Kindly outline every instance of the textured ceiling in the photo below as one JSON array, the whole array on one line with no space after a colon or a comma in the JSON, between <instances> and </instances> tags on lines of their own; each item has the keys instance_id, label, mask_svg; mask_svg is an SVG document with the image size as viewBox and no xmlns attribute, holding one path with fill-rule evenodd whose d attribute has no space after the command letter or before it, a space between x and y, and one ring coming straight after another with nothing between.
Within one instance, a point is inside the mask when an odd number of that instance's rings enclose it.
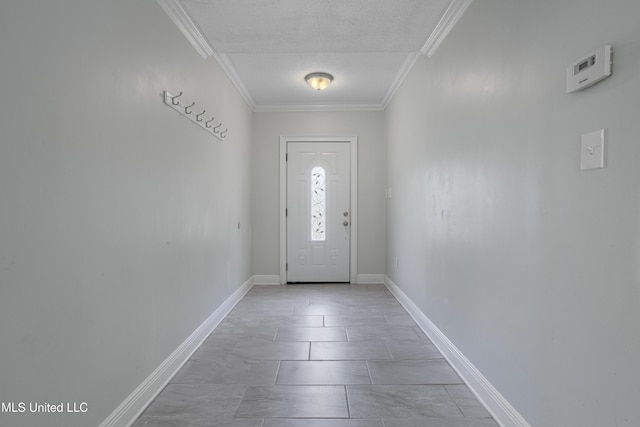
<instances>
[{"instance_id":1,"label":"textured ceiling","mask_svg":"<svg viewBox=\"0 0 640 427\"><path fill-rule=\"evenodd\" d=\"M200 38L205 46L204 50L216 57L254 111L383 109L419 54L425 52L425 48L437 31L448 31L446 24L464 11L470 0L174 0L157 0L181 28L174 15L177 9L185 14L181 19L194 39ZM335 79L332 85L324 91L318 92L308 88L302 77L314 71L329 72Z\"/></svg>"},{"instance_id":2,"label":"textured ceiling","mask_svg":"<svg viewBox=\"0 0 640 427\"><path fill-rule=\"evenodd\" d=\"M195 19L216 52L227 54L245 53L300 54L316 53L415 52L421 48L449 1L445 0L281 0L277 1L243 0L185 0L184 4Z\"/></svg>"}]
</instances>

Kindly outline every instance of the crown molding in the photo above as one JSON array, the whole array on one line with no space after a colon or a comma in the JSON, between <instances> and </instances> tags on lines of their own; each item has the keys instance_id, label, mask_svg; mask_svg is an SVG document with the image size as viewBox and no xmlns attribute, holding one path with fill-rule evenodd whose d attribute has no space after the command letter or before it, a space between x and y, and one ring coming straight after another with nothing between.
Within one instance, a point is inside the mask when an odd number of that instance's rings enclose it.
<instances>
[{"instance_id":1,"label":"crown molding","mask_svg":"<svg viewBox=\"0 0 640 427\"><path fill-rule=\"evenodd\" d=\"M228 58L225 54L214 53L212 56L214 57L227 76L235 87L248 105L252 111L256 111L257 106L254 100L238 75L235 70L235 68Z\"/></svg>"},{"instance_id":2,"label":"crown molding","mask_svg":"<svg viewBox=\"0 0 640 427\"><path fill-rule=\"evenodd\" d=\"M420 51L421 53L431 57L435 52L439 46L453 28L472 2L472 0L453 0L440 19L434 30L430 35Z\"/></svg>"},{"instance_id":3,"label":"crown molding","mask_svg":"<svg viewBox=\"0 0 640 427\"><path fill-rule=\"evenodd\" d=\"M214 55L215 52L199 28L182 5L179 0L155 0L157 2L192 45L201 56L204 59Z\"/></svg>"},{"instance_id":4,"label":"crown molding","mask_svg":"<svg viewBox=\"0 0 640 427\"><path fill-rule=\"evenodd\" d=\"M258 105L252 110L255 112L327 112L372 111L383 111L385 107L381 104L300 104L292 105L282 104L284 105L275 104L273 105Z\"/></svg>"},{"instance_id":5,"label":"crown molding","mask_svg":"<svg viewBox=\"0 0 640 427\"><path fill-rule=\"evenodd\" d=\"M202 32L186 10L181 4L180 0L156 0L157 2L196 50L204 60L209 57L214 57L225 73L239 92L252 111L256 109L256 104L239 77L226 55L216 53Z\"/></svg>"},{"instance_id":6,"label":"crown molding","mask_svg":"<svg viewBox=\"0 0 640 427\"><path fill-rule=\"evenodd\" d=\"M363 104L341 104L257 105L226 55L215 52L198 26L183 6L180 0L156 0L156 1L196 50L203 59L213 56L252 111L256 112L337 111L384 111L407 76L417 61L421 54L431 57L470 5L473 0L453 0L440 19L434 30L418 53L409 53L405 61L385 95L381 103Z\"/></svg>"},{"instance_id":7,"label":"crown molding","mask_svg":"<svg viewBox=\"0 0 640 427\"><path fill-rule=\"evenodd\" d=\"M329 111L384 111L403 82L421 55L420 53L415 52L408 54L406 59L384 97L381 103L361 104L324 104L318 105L314 104L306 105L260 105L251 107L254 112L275 112L320 111L324 112Z\"/></svg>"},{"instance_id":8,"label":"crown molding","mask_svg":"<svg viewBox=\"0 0 640 427\"><path fill-rule=\"evenodd\" d=\"M407 57L396 77L389 88L382 102L383 109L386 109L389 104L407 76L421 55L420 53L410 53Z\"/></svg>"},{"instance_id":9,"label":"crown molding","mask_svg":"<svg viewBox=\"0 0 640 427\"><path fill-rule=\"evenodd\" d=\"M258 105L250 94L243 82L236 72L234 67L226 54L213 53L213 56L253 112L305 112L316 111L320 112L333 111L381 111L385 109L385 104L288 104L272 104Z\"/></svg>"}]
</instances>

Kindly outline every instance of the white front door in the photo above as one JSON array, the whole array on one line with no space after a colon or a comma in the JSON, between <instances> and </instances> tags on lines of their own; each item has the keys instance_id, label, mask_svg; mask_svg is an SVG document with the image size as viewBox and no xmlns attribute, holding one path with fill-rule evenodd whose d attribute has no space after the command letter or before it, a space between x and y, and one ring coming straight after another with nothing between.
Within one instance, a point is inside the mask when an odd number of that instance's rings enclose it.
<instances>
[{"instance_id":1,"label":"white front door","mask_svg":"<svg viewBox=\"0 0 640 427\"><path fill-rule=\"evenodd\" d=\"M287 282L350 282L350 228L351 222L350 193L351 189L350 180L350 147L348 143L340 142L287 142L287 200L286 204L287 236Z\"/></svg>"}]
</instances>

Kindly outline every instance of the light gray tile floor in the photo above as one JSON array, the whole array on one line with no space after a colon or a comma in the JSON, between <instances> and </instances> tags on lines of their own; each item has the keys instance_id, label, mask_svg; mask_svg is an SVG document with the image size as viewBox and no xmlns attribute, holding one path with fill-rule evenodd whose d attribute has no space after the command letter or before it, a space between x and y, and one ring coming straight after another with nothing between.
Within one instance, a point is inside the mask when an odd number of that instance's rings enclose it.
<instances>
[{"instance_id":1,"label":"light gray tile floor","mask_svg":"<svg viewBox=\"0 0 640 427\"><path fill-rule=\"evenodd\" d=\"M402 307L383 285L319 285L255 286L219 325L132 426L139 427L498 427L490 415Z\"/></svg>"},{"instance_id":2,"label":"light gray tile floor","mask_svg":"<svg viewBox=\"0 0 640 427\"><path fill-rule=\"evenodd\" d=\"M346 336L345 327L283 327L278 329L278 333L276 337L276 341L292 341L315 342L320 342L347 341Z\"/></svg>"},{"instance_id":3,"label":"light gray tile floor","mask_svg":"<svg viewBox=\"0 0 640 427\"><path fill-rule=\"evenodd\" d=\"M371 379L366 362L362 361L282 361L280 367L277 380L277 384L296 384L300 385L305 384L309 385L364 384L371 384Z\"/></svg>"}]
</instances>

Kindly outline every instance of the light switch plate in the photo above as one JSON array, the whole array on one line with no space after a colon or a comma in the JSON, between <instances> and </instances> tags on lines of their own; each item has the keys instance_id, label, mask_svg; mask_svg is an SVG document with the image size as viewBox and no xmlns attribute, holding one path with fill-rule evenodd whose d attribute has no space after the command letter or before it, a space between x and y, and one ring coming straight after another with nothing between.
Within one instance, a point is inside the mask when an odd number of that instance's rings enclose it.
<instances>
[{"instance_id":1,"label":"light switch plate","mask_svg":"<svg viewBox=\"0 0 640 427\"><path fill-rule=\"evenodd\" d=\"M605 132L604 128L599 130L582 135L581 142L581 170L599 169L604 167L604 154Z\"/></svg>"}]
</instances>

